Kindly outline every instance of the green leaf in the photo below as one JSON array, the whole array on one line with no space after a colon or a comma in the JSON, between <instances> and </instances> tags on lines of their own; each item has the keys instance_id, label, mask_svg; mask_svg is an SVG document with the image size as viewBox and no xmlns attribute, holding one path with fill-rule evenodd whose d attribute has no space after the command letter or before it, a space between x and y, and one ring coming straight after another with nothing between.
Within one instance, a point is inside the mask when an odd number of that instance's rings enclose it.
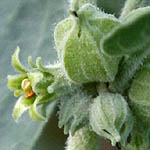
<instances>
[{"instance_id":1,"label":"green leaf","mask_svg":"<svg viewBox=\"0 0 150 150\"><path fill-rule=\"evenodd\" d=\"M27 99L23 96L22 96L18 99L13 111L13 116L15 120L18 120L23 113L31 107L35 99L35 97L30 99Z\"/></svg>"},{"instance_id":2,"label":"green leaf","mask_svg":"<svg viewBox=\"0 0 150 150\"><path fill-rule=\"evenodd\" d=\"M66 16L66 11L67 1L63 0L59 1L51 0L25 0L21 1L15 0L0 0L0 18L1 22L0 35L0 67L1 65L0 74L0 93L1 97L0 102L0 112L1 116L0 123L0 133L1 131L0 140L0 149L3 150L40 150L44 148L44 150L62 150L64 146L65 140L62 130L58 129L56 114L54 114L55 103L53 103L47 107L48 121L46 122L37 122L33 121L28 117L28 113L26 113L20 118L18 123L15 122L12 116L12 112L16 102L16 98L9 91L7 87L7 74L15 74L14 70L11 65L11 57L18 44L21 49L20 61L26 66L27 62L27 58L29 55L33 56L33 60L35 60L37 56L41 56L43 59L43 63L46 64L49 62L53 62L56 58L56 51L54 48L53 33L54 25Z\"/></svg>"},{"instance_id":3,"label":"green leaf","mask_svg":"<svg viewBox=\"0 0 150 150\"><path fill-rule=\"evenodd\" d=\"M119 56L130 55L138 51L142 51L144 47L148 45L150 42L150 32L149 28L150 12L150 8L149 11L145 11L137 16L138 15L134 15L137 17L133 17L133 19L128 20L130 21L125 22L117 28L111 33L104 38L101 44L101 46L104 52L112 56Z\"/></svg>"},{"instance_id":4,"label":"green leaf","mask_svg":"<svg viewBox=\"0 0 150 150\"><path fill-rule=\"evenodd\" d=\"M15 69L20 72L23 73L27 73L27 71L22 65L20 62L19 57L20 48L18 46L15 52L12 57L12 63Z\"/></svg>"},{"instance_id":5,"label":"green leaf","mask_svg":"<svg viewBox=\"0 0 150 150\"><path fill-rule=\"evenodd\" d=\"M141 122L148 123L150 122L150 91L150 59L147 59L144 63L143 67L137 72L135 78L134 78L129 91L129 96L132 109L137 119L141 121Z\"/></svg>"},{"instance_id":6,"label":"green leaf","mask_svg":"<svg viewBox=\"0 0 150 150\"><path fill-rule=\"evenodd\" d=\"M131 0L133 1L129 0L126 0L125 4L124 5L124 9L123 7L122 12L120 18L120 19L124 19L124 17L126 17L129 13L135 9L140 8L138 7L142 6L142 4L143 4L145 0Z\"/></svg>"},{"instance_id":7,"label":"green leaf","mask_svg":"<svg viewBox=\"0 0 150 150\"><path fill-rule=\"evenodd\" d=\"M131 79L133 78L137 71L140 67L144 61L147 55L148 56L150 53L150 48L148 47L146 47L142 50L144 51L141 51L130 56L129 58L124 60L121 64L119 68L118 75L117 73L115 81L111 83L109 89L113 92L115 92L124 93L129 87Z\"/></svg>"},{"instance_id":8,"label":"green leaf","mask_svg":"<svg viewBox=\"0 0 150 150\"><path fill-rule=\"evenodd\" d=\"M88 123L88 118L89 110L88 112L89 105L91 101L91 98L85 93L78 91L79 92L74 92L66 96L61 98L60 105L59 110L60 108L59 115L59 126L60 128L64 126L64 133L67 134L69 133L69 130L71 130L71 134L74 135L76 131L84 125Z\"/></svg>"},{"instance_id":9,"label":"green leaf","mask_svg":"<svg viewBox=\"0 0 150 150\"><path fill-rule=\"evenodd\" d=\"M149 150L150 144L150 132L149 125L144 125L140 123L137 122L133 130L131 139L129 143L126 147L123 148L123 150L141 150L141 149L145 150Z\"/></svg>"}]
</instances>

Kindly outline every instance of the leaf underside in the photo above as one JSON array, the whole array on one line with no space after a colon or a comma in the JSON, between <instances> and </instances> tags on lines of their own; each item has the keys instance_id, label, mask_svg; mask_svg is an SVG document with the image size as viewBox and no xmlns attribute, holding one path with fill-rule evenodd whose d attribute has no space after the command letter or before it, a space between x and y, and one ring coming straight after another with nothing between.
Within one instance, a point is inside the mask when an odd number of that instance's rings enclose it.
<instances>
[{"instance_id":1,"label":"leaf underside","mask_svg":"<svg viewBox=\"0 0 150 150\"><path fill-rule=\"evenodd\" d=\"M89 110L88 110L90 102L91 102L91 98L85 93L78 91L79 92L75 92L70 95L71 94L66 95L62 100L61 98L59 109L60 109L59 114L59 126L60 128L64 126L64 133L67 134L69 133L69 129L70 130L72 135L74 135L77 130L83 126L88 123L88 118Z\"/></svg>"}]
</instances>

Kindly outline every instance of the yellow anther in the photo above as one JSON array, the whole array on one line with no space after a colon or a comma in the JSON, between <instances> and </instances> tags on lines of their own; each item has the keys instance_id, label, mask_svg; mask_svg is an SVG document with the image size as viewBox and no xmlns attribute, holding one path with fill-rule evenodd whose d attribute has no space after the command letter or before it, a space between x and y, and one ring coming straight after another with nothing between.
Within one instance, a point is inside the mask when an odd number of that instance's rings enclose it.
<instances>
[{"instance_id":1,"label":"yellow anther","mask_svg":"<svg viewBox=\"0 0 150 150\"><path fill-rule=\"evenodd\" d=\"M31 84L29 80L28 79L24 79L21 84L22 89L25 91L27 91L31 89Z\"/></svg>"}]
</instances>

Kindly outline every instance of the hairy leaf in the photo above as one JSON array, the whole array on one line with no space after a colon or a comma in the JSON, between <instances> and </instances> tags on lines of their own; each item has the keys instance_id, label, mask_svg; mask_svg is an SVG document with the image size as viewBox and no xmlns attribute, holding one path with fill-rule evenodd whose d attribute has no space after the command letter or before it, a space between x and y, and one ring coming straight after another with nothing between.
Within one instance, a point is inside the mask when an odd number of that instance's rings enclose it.
<instances>
[{"instance_id":1,"label":"hairy leaf","mask_svg":"<svg viewBox=\"0 0 150 150\"><path fill-rule=\"evenodd\" d=\"M145 63L143 67L137 72L136 76L131 85L131 87L129 91L129 96L131 104L131 106L133 110L135 116L143 122L150 122L150 104L150 72L150 59L148 59Z\"/></svg>"},{"instance_id":2,"label":"hairy leaf","mask_svg":"<svg viewBox=\"0 0 150 150\"><path fill-rule=\"evenodd\" d=\"M77 129L78 129L84 125L88 123L89 105L91 101L91 98L85 93L83 93L80 91L77 92L69 94L68 95L61 99L60 104L59 110L60 108L59 115L59 126L60 128L64 126L64 130L65 134L68 134L70 129L72 135L74 135Z\"/></svg>"},{"instance_id":3,"label":"hairy leaf","mask_svg":"<svg viewBox=\"0 0 150 150\"><path fill-rule=\"evenodd\" d=\"M146 56L150 54L150 48L148 47L146 47L142 50L144 51L141 51L132 55L127 59L124 59L124 60L121 64L119 68L118 75L117 73L115 81L111 83L109 88L112 92L116 92L123 93L128 89L130 84L129 84L131 80L134 76L136 72L140 67L144 61L146 57Z\"/></svg>"},{"instance_id":4,"label":"hairy leaf","mask_svg":"<svg viewBox=\"0 0 150 150\"><path fill-rule=\"evenodd\" d=\"M145 46L150 42L150 32L149 28L150 12L150 8L149 11L145 11L137 16L137 15L128 21L121 25L117 28L111 33L107 36L105 37L101 44L103 51L108 54L114 56L119 56L130 55L138 51L142 51ZM138 14L138 11L137 12Z\"/></svg>"}]
</instances>

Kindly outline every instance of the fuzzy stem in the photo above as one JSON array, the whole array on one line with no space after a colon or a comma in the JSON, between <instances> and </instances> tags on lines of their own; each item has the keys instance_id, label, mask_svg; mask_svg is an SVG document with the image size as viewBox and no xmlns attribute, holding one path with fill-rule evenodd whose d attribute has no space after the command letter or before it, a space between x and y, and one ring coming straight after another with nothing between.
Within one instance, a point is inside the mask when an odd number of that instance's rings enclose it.
<instances>
[{"instance_id":1,"label":"fuzzy stem","mask_svg":"<svg viewBox=\"0 0 150 150\"><path fill-rule=\"evenodd\" d=\"M103 92L108 92L108 91L107 87L105 83L99 83L97 86L97 91L99 94Z\"/></svg>"},{"instance_id":2,"label":"fuzzy stem","mask_svg":"<svg viewBox=\"0 0 150 150\"><path fill-rule=\"evenodd\" d=\"M71 0L70 5L71 10L75 10L76 11L83 5L87 3L90 3L94 5L97 5L97 0Z\"/></svg>"},{"instance_id":3,"label":"fuzzy stem","mask_svg":"<svg viewBox=\"0 0 150 150\"><path fill-rule=\"evenodd\" d=\"M143 4L144 0L127 0L125 3L125 5L123 9L122 8L122 12L120 18L121 19L122 19L126 16L133 10L139 7Z\"/></svg>"},{"instance_id":4,"label":"fuzzy stem","mask_svg":"<svg viewBox=\"0 0 150 150\"><path fill-rule=\"evenodd\" d=\"M67 141L67 145L66 150L97 150L99 149L98 138L98 137L94 132L90 131L88 127L87 126L80 129L76 132L74 136L70 135L72 134L70 133Z\"/></svg>"}]
</instances>

